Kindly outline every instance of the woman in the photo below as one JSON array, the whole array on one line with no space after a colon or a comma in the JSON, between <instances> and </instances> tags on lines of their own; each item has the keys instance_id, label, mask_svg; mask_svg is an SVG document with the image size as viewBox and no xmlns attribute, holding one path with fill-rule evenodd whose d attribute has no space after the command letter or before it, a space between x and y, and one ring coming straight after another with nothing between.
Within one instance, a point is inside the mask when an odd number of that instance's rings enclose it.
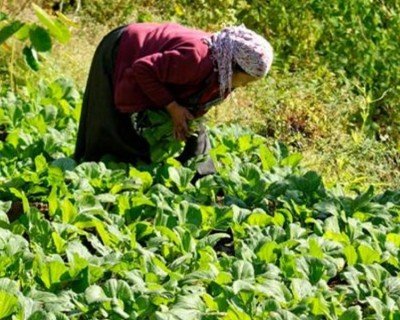
<instances>
[{"instance_id":1,"label":"woman","mask_svg":"<svg viewBox=\"0 0 400 320\"><path fill-rule=\"evenodd\" d=\"M186 141L185 149L178 159L183 162L196 155L207 154L211 144L203 127L196 135L189 136L188 121L205 114L210 106L224 99L235 88L261 78L269 71L274 56L270 45L265 39L243 26L226 28L214 34L192 29L173 23L160 24L152 23L138 23L121 27L108 34L99 45L94 56L83 101L75 154L76 161L98 161L103 156L109 154L123 161L135 163L139 160L149 162L149 146L138 130L137 123L132 123L132 115L139 115L147 109L164 109L170 114L174 127L174 138ZM203 175L212 173L215 169L210 159L198 165L198 174Z\"/></svg>"}]
</instances>

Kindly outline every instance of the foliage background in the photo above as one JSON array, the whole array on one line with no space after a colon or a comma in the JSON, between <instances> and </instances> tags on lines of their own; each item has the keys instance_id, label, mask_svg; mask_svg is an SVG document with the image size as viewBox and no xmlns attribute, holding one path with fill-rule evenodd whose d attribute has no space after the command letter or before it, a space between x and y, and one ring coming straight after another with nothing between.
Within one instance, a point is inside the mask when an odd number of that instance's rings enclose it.
<instances>
[{"instance_id":1,"label":"foliage background","mask_svg":"<svg viewBox=\"0 0 400 320\"><path fill-rule=\"evenodd\" d=\"M77 24L73 29L72 45L64 46L55 44L45 68L36 73L32 72L27 73L18 59L2 47L2 79L5 86L13 79L18 83L53 80L61 75L71 77L80 91L84 89L86 78L92 55L99 41L110 29L125 23L140 21L175 21L212 32L218 31L222 26L242 23L266 36L274 47L276 56L271 74L263 81L235 93L231 99L209 114L210 123L238 122L267 137L271 144L280 141L303 153L306 165L321 172L327 184L342 183L349 189L360 183L374 184L377 188L396 187L399 181L399 133L400 113L398 109L400 78L400 55L397 49L397 40L400 29L399 2L361 0L345 1L237 0L192 0L176 0L165 2L153 0L135 0L52 1L47 0L35 2L50 12L61 11ZM30 1L20 2L7 0L1 2L1 9L16 19L33 19Z\"/></svg>"}]
</instances>

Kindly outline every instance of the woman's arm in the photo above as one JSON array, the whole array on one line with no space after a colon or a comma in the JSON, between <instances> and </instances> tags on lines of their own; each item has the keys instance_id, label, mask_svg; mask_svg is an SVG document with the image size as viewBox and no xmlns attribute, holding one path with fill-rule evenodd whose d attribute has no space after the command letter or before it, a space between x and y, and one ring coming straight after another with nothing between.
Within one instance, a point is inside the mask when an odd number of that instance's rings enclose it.
<instances>
[{"instance_id":1,"label":"woman's arm","mask_svg":"<svg viewBox=\"0 0 400 320\"><path fill-rule=\"evenodd\" d=\"M179 140L185 141L188 136L189 130L188 121L195 119L192 114L189 110L182 106L177 103L178 102L173 101L166 106L166 109L170 115L172 119L174 126L174 137Z\"/></svg>"}]
</instances>

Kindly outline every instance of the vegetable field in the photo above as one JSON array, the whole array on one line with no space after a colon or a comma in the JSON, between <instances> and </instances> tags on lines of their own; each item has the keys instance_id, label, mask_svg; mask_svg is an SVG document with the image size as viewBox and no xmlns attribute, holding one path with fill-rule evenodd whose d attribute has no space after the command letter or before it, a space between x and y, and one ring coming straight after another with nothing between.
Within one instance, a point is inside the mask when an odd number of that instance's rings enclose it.
<instances>
[{"instance_id":1,"label":"vegetable field","mask_svg":"<svg viewBox=\"0 0 400 320\"><path fill-rule=\"evenodd\" d=\"M210 129L213 141L212 156L217 164L218 173L192 182L195 162L184 166L171 158L157 165L135 167L110 161L77 165L71 158L78 118L75 105L81 99L70 83L59 81L39 87L23 98L4 92L1 101L2 140L0 144L0 319L183 319L187 320L238 319L400 319L399 246L400 193L390 192L375 194L372 187L356 196L348 196L341 189L325 189L319 173L302 169L300 154L288 152L284 145L277 144L275 148L267 148L264 138L237 126L228 126Z\"/></svg>"},{"instance_id":2,"label":"vegetable field","mask_svg":"<svg viewBox=\"0 0 400 320\"><path fill-rule=\"evenodd\" d=\"M31 0L19 2L0 0L0 185L0 319L13 320L114 319L161 320L359 320L400 320L400 191L384 187L398 186L399 174L399 62L397 39L400 31L399 1L331 1L173 0L168 7L162 1L144 0L40 1L30 8ZM243 23L272 39L277 58L270 77L249 89L248 95L242 91L225 105L219 106L214 116L223 113L242 117L235 123L206 122L213 146L210 154L217 167L217 174L194 180L197 158L183 165L174 158L183 147L182 142L171 143L171 124L163 114L149 113L148 122L153 124L142 132L150 145L153 165L119 163L112 158L79 164L72 160L88 63L100 32L131 21L173 20L214 31L226 24ZM326 183L332 173L347 179L346 189L339 183ZM310 169L311 160L320 160L322 170Z\"/></svg>"}]
</instances>

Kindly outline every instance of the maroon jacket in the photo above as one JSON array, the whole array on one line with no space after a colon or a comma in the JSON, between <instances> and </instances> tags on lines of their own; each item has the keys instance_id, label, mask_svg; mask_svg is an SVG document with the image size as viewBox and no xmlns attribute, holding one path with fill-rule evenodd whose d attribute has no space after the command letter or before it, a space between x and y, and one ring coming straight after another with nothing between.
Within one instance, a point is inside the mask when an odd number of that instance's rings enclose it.
<instances>
[{"instance_id":1,"label":"maroon jacket","mask_svg":"<svg viewBox=\"0 0 400 320\"><path fill-rule=\"evenodd\" d=\"M211 37L209 33L192 29L173 23L164 24L148 23L139 23L127 26L121 38L114 74L114 99L117 109L124 113L140 112L148 108L162 108L175 100L184 106L196 96L202 104L204 99L209 100L219 95L218 79L210 55L208 46L203 38Z\"/></svg>"}]
</instances>

